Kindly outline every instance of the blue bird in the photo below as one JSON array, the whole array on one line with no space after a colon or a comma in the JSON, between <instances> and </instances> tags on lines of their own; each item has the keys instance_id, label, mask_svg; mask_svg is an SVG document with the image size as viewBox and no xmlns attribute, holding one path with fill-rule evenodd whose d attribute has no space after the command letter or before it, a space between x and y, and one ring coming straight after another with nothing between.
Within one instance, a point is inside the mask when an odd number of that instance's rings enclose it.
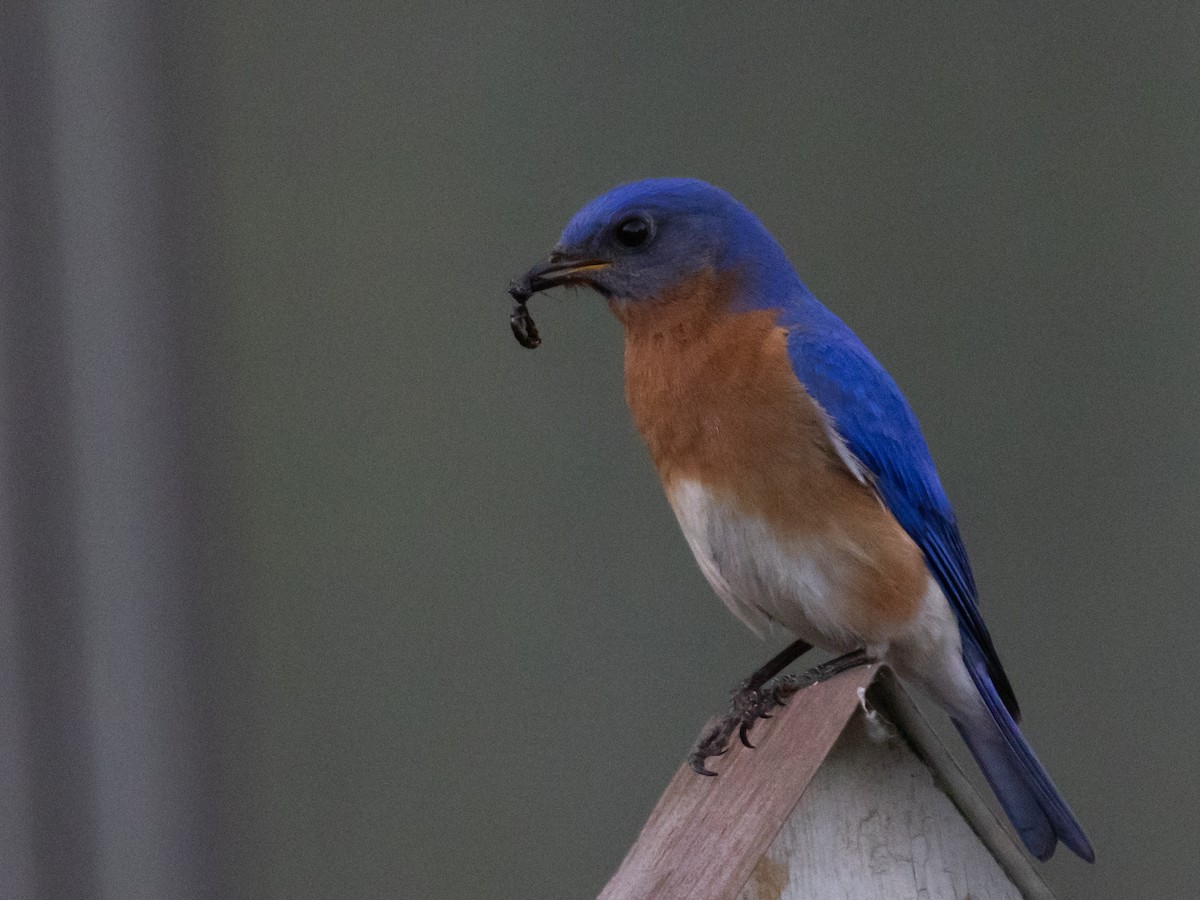
<instances>
[{"instance_id":1,"label":"blue bird","mask_svg":"<svg viewBox=\"0 0 1200 900\"><path fill-rule=\"evenodd\" d=\"M957 524L916 419L893 379L849 328L810 293L759 219L731 196L701 180L652 178L617 187L588 203L570 220L551 256L528 272L517 288L523 296L561 284L585 285L599 291L625 329L626 399L685 536L705 577L734 614L760 634L773 623L791 631L799 640L749 681L752 703L700 745L694 767L721 750L736 726L745 742L747 728L771 703L763 682L811 645L842 654L847 664L869 659L885 663L947 710L1029 852L1045 861L1060 841L1089 863L1095 858L1090 841L1019 730L1017 701L978 608L976 586Z\"/></svg>"}]
</instances>

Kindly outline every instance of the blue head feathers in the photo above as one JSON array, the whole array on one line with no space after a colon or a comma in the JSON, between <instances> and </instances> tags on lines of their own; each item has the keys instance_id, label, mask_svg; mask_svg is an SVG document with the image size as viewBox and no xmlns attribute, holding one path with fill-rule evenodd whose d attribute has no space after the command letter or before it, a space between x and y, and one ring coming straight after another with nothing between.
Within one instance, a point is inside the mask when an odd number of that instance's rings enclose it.
<instances>
[{"instance_id":1,"label":"blue head feathers","mask_svg":"<svg viewBox=\"0 0 1200 900\"><path fill-rule=\"evenodd\" d=\"M757 218L727 192L695 179L665 178L643 180L619 186L589 202L569 221L554 251L559 260L592 262L586 278L574 279L591 285L607 296L630 301L649 299L708 269L719 273L739 268L749 294L782 296L801 285L781 248Z\"/></svg>"}]
</instances>

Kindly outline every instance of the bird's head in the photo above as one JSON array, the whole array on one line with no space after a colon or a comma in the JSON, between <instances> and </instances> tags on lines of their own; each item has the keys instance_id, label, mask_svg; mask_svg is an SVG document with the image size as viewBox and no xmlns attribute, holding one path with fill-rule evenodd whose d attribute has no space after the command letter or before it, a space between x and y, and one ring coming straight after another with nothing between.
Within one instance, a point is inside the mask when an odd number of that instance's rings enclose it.
<instances>
[{"instance_id":1,"label":"bird's head","mask_svg":"<svg viewBox=\"0 0 1200 900\"><path fill-rule=\"evenodd\" d=\"M527 295L562 284L587 285L612 300L624 303L653 300L690 279L707 274L722 274L737 269L746 284L796 278L781 249L755 216L728 193L699 180L675 178L643 180L619 186L589 202L572 217L549 257L516 282Z\"/></svg>"}]
</instances>

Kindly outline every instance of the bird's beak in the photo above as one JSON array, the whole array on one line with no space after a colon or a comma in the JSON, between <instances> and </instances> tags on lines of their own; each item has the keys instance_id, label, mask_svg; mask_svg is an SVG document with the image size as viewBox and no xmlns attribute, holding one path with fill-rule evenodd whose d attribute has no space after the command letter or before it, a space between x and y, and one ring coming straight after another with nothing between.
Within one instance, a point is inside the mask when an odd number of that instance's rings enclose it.
<instances>
[{"instance_id":1,"label":"bird's beak","mask_svg":"<svg viewBox=\"0 0 1200 900\"><path fill-rule=\"evenodd\" d=\"M587 284L590 275L612 265L609 260L591 257L583 257L556 251L546 259L533 267L513 283L511 288L526 296L557 286L567 284Z\"/></svg>"}]
</instances>

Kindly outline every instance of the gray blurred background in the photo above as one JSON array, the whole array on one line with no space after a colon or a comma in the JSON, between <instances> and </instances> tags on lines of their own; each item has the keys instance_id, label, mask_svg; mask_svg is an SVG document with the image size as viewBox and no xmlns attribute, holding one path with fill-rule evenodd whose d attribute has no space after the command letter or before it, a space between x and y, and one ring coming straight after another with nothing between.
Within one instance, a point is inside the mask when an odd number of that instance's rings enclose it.
<instances>
[{"instance_id":1,"label":"gray blurred background","mask_svg":"<svg viewBox=\"0 0 1200 900\"><path fill-rule=\"evenodd\" d=\"M546 343L532 354L508 332L506 281L546 251L577 206L614 183L650 175L692 175L723 185L761 215L816 293L858 331L903 387L922 421L972 554L989 622L1026 711L1025 730L1097 845L1094 868L1063 852L1043 869L1061 898L1187 897L1200 876L1197 688L1190 661L1198 623L1200 164L1200 13L1194 5L1040 4L592 5L161 3L110 0L94 4L12 5L1 12L0 255L0 613L0 892L4 897L469 898L593 897L614 869L705 719L770 651L730 617L696 571L623 406L620 331L600 300L584 292L533 302Z\"/></svg>"}]
</instances>

